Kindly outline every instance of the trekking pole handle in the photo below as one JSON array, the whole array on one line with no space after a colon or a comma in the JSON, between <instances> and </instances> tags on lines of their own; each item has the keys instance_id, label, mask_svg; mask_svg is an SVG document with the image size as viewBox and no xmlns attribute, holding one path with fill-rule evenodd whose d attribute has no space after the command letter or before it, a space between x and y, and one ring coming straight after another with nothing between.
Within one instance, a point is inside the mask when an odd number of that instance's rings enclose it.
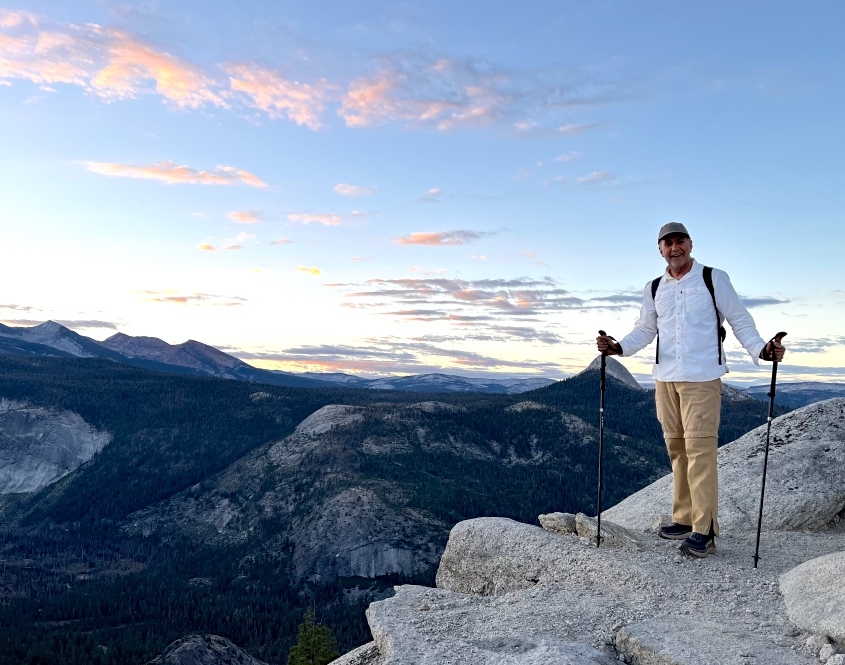
<instances>
[{"instance_id":1,"label":"trekking pole handle","mask_svg":"<svg viewBox=\"0 0 845 665\"><path fill-rule=\"evenodd\" d=\"M598 332L600 336L605 337L609 337L613 342L617 342L614 337L607 335L607 333L603 330L599 330ZM606 356L607 354L608 356L607 351L606 351L601 354L605 356Z\"/></svg>"}]
</instances>

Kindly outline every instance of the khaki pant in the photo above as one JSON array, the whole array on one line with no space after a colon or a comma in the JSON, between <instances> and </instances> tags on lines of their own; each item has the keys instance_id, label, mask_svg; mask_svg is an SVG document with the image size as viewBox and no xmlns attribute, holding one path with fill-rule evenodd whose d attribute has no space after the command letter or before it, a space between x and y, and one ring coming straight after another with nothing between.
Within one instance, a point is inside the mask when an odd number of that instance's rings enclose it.
<instances>
[{"instance_id":1,"label":"khaki pant","mask_svg":"<svg viewBox=\"0 0 845 665\"><path fill-rule=\"evenodd\" d=\"M682 524L691 525L694 532L707 535L712 527L718 536L718 495L717 450L721 400L721 379L705 382L666 382L656 381L656 400L657 416L662 427L673 471L674 483L673 506L673 521Z\"/></svg>"}]
</instances>

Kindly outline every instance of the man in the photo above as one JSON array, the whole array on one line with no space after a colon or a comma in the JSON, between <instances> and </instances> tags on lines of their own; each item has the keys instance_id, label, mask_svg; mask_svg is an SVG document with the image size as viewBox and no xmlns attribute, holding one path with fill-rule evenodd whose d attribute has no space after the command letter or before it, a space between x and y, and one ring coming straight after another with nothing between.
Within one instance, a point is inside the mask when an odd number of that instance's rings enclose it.
<instances>
[{"instance_id":1,"label":"man","mask_svg":"<svg viewBox=\"0 0 845 665\"><path fill-rule=\"evenodd\" d=\"M706 269L691 256L693 242L684 224L672 222L661 227L658 236L658 249L668 265L664 276L644 286L642 310L633 330L617 343L610 335L597 337L598 350L609 355L632 356L658 337L657 356L653 369L657 415L662 428L674 476L673 524L662 528L659 535L663 538L683 541L681 551L691 556L706 557L716 551L715 538L719 533L717 514L718 504L717 449L721 399L721 377L728 371L722 347L723 320L727 320L737 338L757 365L760 359L782 361L785 348L775 340L766 343L757 332L753 319L741 302L726 273L716 269ZM709 277L713 290L713 296L707 282Z\"/></svg>"}]
</instances>

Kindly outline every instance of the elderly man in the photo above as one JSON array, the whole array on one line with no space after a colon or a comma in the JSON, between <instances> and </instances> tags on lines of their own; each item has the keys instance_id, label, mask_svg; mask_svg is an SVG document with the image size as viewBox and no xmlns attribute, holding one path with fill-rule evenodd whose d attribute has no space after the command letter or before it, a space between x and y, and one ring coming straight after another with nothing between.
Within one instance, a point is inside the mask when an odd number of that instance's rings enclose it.
<instances>
[{"instance_id":1,"label":"elderly man","mask_svg":"<svg viewBox=\"0 0 845 665\"><path fill-rule=\"evenodd\" d=\"M680 551L691 556L706 557L716 551L715 538L719 533L717 513L718 504L717 450L721 400L721 378L728 370L722 346L725 333L722 323L727 320L734 334L757 365L760 359L781 361L785 348L775 340L766 343L759 334L751 316L740 300L725 271L704 267L691 256L693 242L684 224L672 222L661 227L658 236L658 249L668 265L663 275L645 285L640 315L632 331L618 342L609 336L597 337L598 350L609 355L631 356L658 338L654 372L657 416L662 428L673 472L673 524L662 528L659 535L663 538L683 541Z\"/></svg>"}]
</instances>

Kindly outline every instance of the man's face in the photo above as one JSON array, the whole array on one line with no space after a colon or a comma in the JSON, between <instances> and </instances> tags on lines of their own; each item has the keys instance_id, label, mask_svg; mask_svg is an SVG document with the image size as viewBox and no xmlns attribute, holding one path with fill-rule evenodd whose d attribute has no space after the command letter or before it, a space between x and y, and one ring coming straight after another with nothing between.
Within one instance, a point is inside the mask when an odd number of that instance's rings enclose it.
<instances>
[{"instance_id":1,"label":"man's face","mask_svg":"<svg viewBox=\"0 0 845 665\"><path fill-rule=\"evenodd\" d=\"M672 234L659 241L659 251L666 261L670 269L674 271L683 270L688 264L692 263L691 251L693 246L692 241L689 237L678 234Z\"/></svg>"}]
</instances>

